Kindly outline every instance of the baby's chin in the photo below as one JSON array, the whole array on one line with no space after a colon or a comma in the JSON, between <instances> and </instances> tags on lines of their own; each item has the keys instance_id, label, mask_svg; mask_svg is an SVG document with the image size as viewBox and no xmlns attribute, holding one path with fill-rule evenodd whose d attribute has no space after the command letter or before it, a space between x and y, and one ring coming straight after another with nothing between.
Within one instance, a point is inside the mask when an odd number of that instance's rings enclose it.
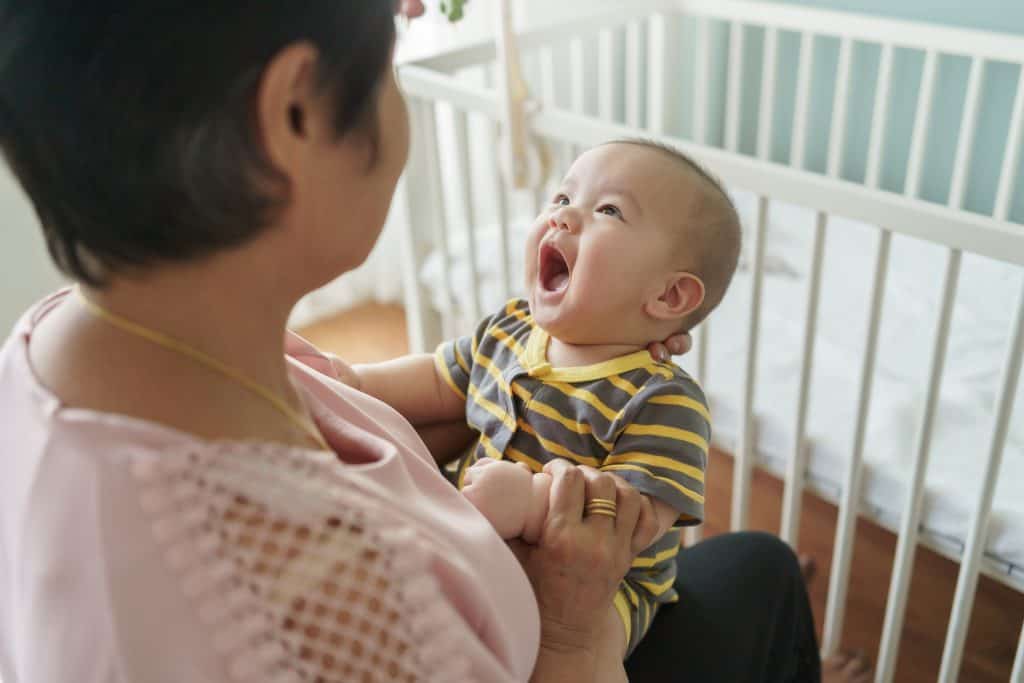
<instances>
[{"instance_id":1,"label":"baby's chin","mask_svg":"<svg viewBox=\"0 0 1024 683\"><path fill-rule=\"evenodd\" d=\"M606 342L593 333L592 326L586 315L575 309L564 300L555 305L538 302L536 297L531 297L531 314L536 324L547 332L550 336L568 344L588 345ZM610 330L604 330L605 334Z\"/></svg>"}]
</instances>

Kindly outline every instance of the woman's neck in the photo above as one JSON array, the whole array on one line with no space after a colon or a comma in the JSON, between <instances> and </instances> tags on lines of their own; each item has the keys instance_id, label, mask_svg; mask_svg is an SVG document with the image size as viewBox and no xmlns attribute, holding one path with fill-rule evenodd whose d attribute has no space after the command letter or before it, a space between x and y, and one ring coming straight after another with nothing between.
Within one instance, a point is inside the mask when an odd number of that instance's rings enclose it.
<instances>
[{"instance_id":1,"label":"woman's neck","mask_svg":"<svg viewBox=\"0 0 1024 683\"><path fill-rule=\"evenodd\" d=\"M271 282L232 273L230 263L201 267L168 268L140 280L120 278L104 289L87 289L84 293L92 301L118 315L174 338L216 359L226 363L251 379L277 392L290 392L283 352L284 332L288 317L297 297L288 296ZM193 362L183 357L181 362Z\"/></svg>"},{"instance_id":2,"label":"woman's neck","mask_svg":"<svg viewBox=\"0 0 1024 683\"><path fill-rule=\"evenodd\" d=\"M89 311L83 303L70 300L42 320L31 338L30 357L40 378L65 404L108 412L121 413L159 423L206 438L249 439L312 445L308 437L268 402L232 380L191 359L115 327ZM173 338L225 364L279 396L295 410L305 410L289 378L284 352L284 334L287 317L302 291L276 279L271 259L258 259L243 249L200 263L162 267L138 278L118 277L103 289L83 289L85 297L116 315Z\"/></svg>"}]
</instances>

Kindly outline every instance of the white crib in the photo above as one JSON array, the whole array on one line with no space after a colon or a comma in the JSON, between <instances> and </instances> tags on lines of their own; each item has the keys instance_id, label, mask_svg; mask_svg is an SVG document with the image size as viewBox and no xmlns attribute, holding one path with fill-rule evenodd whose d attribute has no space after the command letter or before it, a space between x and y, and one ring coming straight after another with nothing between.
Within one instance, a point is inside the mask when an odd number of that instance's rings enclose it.
<instances>
[{"instance_id":1,"label":"white crib","mask_svg":"<svg viewBox=\"0 0 1024 683\"><path fill-rule=\"evenodd\" d=\"M699 159L733 190L747 219L745 266L720 314L698 329L696 350L681 362L703 382L711 397L718 443L736 456L731 526L741 530L747 523L752 467L756 463L785 478L781 537L796 546L802 493L806 488L840 506L822 646L827 655L839 646L858 515L866 515L899 535L875 680L892 681L918 543L961 563L939 680L957 681L979 571L1024 593L1024 419L1018 395L1024 329L1024 227L1007 219L1014 213L1024 113L1024 38L737 0L630 1L629 8L519 35L524 71L540 107L528 118L530 134L550 145L558 176L578 150L612 138L645 136L673 144ZM518 288L519 228L547 190L513 190L496 169L500 124L506 116L504 93L496 88L496 44L482 42L406 65L399 72L412 112L414 143L398 206L406 214L402 273L411 347L423 351L471 323ZM964 430L978 435L965 498L949 494L956 472L932 486L928 466L960 455ZM879 437L902 423L908 432L893 443L907 459L897 468L870 459ZM981 124L1006 139L999 159L975 156L977 132ZM972 176L992 175L995 195L968 203ZM956 336L1001 312L1006 316L981 342ZM913 96L912 120L897 121L890 104ZM1024 629L1010 680L1024 682ZM714 356L738 337L741 363ZM879 390L914 394L912 402L880 402ZM855 351L837 341L833 329L859 335ZM891 379L920 358L919 379ZM776 381L789 387L767 405L762 396ZM962 71L962 88L945 86L950 68ZM820 108L831 108L828 127L811 125ZM891 170L893 149L906 154L905 169ZM932 279L935 291L917 298L918 281ZM977 392L967 409L957 403L964 387ZM960 368L986 368L981 379L955 372ZM830 299L830 280L852 286ZM827 396L848 389L848 406ZM885 332L889 312L903 329ZM853 306L858 322L835 317ZM774 291L797 306L773 305ZM790 336L766 356L760 347ZM955 125L945 131L935 120L953 117ZM904 355L887 362L890 347ZM956 420L973 415L963 429Z\"/></svg>"}]
</instances>

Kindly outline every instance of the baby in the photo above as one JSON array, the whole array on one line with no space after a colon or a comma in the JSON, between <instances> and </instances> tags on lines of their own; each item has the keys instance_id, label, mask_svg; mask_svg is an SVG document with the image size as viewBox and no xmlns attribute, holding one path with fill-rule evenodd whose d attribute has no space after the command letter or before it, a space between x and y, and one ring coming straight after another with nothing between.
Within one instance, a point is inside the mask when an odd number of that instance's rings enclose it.
<instances>
[{"instance_id":1,"label":"baby","mask_svg":"<svg viewBox=\"0 0 1024 683\"><path fill-rule=\"evenodd\" d=\"M680 527L702 521L705 471L711 419L699 385L675 364L655 361L646 344L692 329L720 303L736 268L742 235L736 211L720 184L682 153L646 140L625 140L599 146L579 156L529 234L526 267L527 300L514 300L480 323L473 335L442 343L436 353L355 368L357 386L393 406L415 425L424 426L465 416L476 441L451 471L456 483L504 537L536 542L547 511L549 477L540 470L555 457L617 474L651 500L659 525L656 541L636 558L614 601L605 630L618 667L645 634L658 607L679 599L673 588Z\"/></svg>"}]
</instances>

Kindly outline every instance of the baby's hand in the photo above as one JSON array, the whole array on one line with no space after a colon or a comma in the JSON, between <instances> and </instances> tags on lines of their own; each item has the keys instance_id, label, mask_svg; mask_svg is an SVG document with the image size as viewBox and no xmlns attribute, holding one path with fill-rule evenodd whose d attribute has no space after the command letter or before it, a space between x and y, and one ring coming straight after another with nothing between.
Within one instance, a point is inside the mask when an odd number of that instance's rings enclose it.
<instances>
[{"instance_id":1,"label":"baby's hand","mask_svg":"<svg viewBox=\"0 0 1024 683\"><path fill-rule=\"evenodd\" d=\"M548 495L550 476L546 474L535 474L524 464L485 458L468 469L463 480L463 493L488 520L504 540L522 537L529 542L535 542L547 513Z\"/></svg>"}]
</instances>

